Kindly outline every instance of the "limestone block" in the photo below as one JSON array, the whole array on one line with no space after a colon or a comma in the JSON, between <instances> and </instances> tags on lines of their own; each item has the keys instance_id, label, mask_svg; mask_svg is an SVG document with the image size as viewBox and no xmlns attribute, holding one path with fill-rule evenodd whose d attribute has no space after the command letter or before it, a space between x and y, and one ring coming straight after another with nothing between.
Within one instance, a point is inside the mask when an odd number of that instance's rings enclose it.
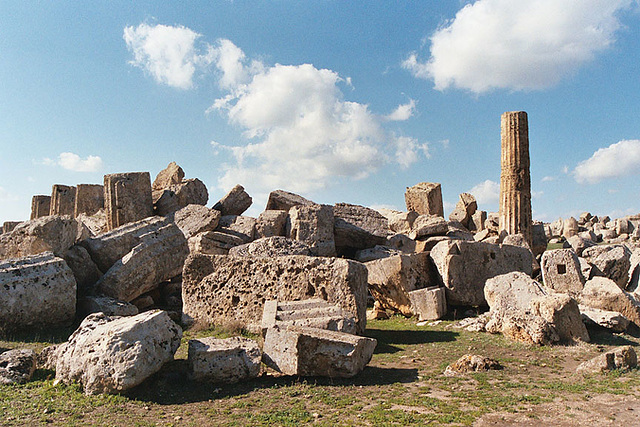
<instances>
[{"instance_id":1,"label":"limestone block","mask_svg":"<svg viewBox=\"0 0 640 427\"><path fill-rule=\"evenodd\" d=\"M435 215L444 217L444 213L441 186L439 183L429 183L423 182L417 184L412 187L407 187L405 194L405 199L407 211L414 211L421 215Z\"/></svg>"},{"instance_id":2,"label":"limestone block","mask_svg":"<svg viewBox=\"0 0 640 427\"><path fill-rule=\"evenodd\" d=\"M191 378L198 381L210 381L218 383L235 383L257 377L260 373L262 353L256 342L250 339L242 337L234 337L223 339L209 337L195 340L189 340L188 347L188 361Z\"/></svg>"},{"instance_id":3,"label":"limestone block","mask_svg":"<svg viewBox=\"0 0 640 427\"><path fill-rule=\"evenodd\" d=\"M587 330L583 322L577 302L569 296L564 294L554 294L552 295L542 296L533 298L530 305L532 314L539 316L554 326L561 342L572 342L576 341L589 342L590 338Z\"/></svg>"},{"instance_id":4,"label":"limestone block","mask_svg":"<svg viewBox=\"0 0 640 427\"><path fill-rule=\"evenodd\" d=\"M578 256L582 256L585 249L596 245L595 241L585 239L578 235L567 238L563 245L563 248L571 248Z\"/></svg>"},{"instance_id":5,"label":"limestone block","mask_svg":"<svg viewBox=\"0 0 640 427\"><path fill-rule=\"evenodd\" d=\"M482 242L452 240L440 242L431 249L430 256L439 272L440 278L446 289L446 294L449 305L486 305L484 286L487 279L513 271L519 271L531 276L532 270L532 261L531 251L525 248L507 245L496 245Z\"/></svg>"},{"instance_id":6,"label":"limestone block","mask_svg":"<svg viewBox=\"0 0 640 427\"><path fill-rule=\"evenodd\" d=\"M13 231L21 222L19 221L5 221L2 226L3 230L3 232L9 233Z\"/></svg>"},{"instance_id":7,"label":"limestone block","mask_svg":"<svg viewBox=\"0 0 640 427\"><path fill-rule=\"evenodd\" d=\"M563 236L564 222L565 221L561 218L556 219L558 220L553 221L550 225L550 229L551 235L548 237L550 238Z\"/></svg>"},{"instance_id":8,"label":"limestone block","mask_svg":"<svg viewBox=\"0 0 640 427\"><path fill-rule=\"evenodd\" d=\"M381 308L390 309L401 312L404 316L410 316L414 314L408 292L436 285L435 276L432 272L432 266L427 252L409 255L399 255L371 261L365 264L368 271L368 281L369 289L374 299L380 303Z\"/></svg>"},{"instance_id":9,"label":"limestone block","mask_svg":"<svg viewBox=\"0 0 640 427\"><path fill-rule=\"evenodd\" d=\"M371 261L379 259L386 258L393 256L400 255L404 254L404 252L387 246L382 246L378 245L373 248L364 249L362 250L356 251L354 258L357 261L365 263Z\"/></svg>"},{"instance_id":10,"label":"limestone block","mask_svg":"<svg viewBox=\"0 0 640 427\"><path fill-rule=\"evenodd\" d=\"M544 252L541 259L541 267L543 282L545 286L557 292L564 293L574 296L582 291L586 280L582 274L579 258L572 249L556 249Z\"/></svg>"},{"instance_id":11,"label":"limestone block","mask_svg":"<svg viewBox=\"0 0 640 427\"><path fill-rule=\"evenodd\" d=\"M171 218L183 233L185 238L189 239L201 233L215 230L219 223L221 215L219 211L214 209L210 209L204 206L196 204L190 204L175 212Z\"/></svg>"},{"instance_id":12,"label":"limestone block","mask_svg":"<svg viewBox=\"0 0 640 427\"><path fill-rule=\"evenodd\" d=\"M413 211L403 212L398 211L384 208L380 208L376 210L387 219L390 230L396 233L409 233L413 226L414 222L419 215L418 213Z\"/></svg>"},{"instance_id":13,"label":"limestone block","mask_svg":"<svg viewBox=\"0 0 640 427\"><path fill-rule=\"evenodd\" d=\"M94 262L85 248L79 245L74 245L64 253L63 258L73 273L76 282L79 295L86 295L92 293L94 284L99 280L102 274Z\"/></svg>"},{"instance_id":14,"label":"limestone block","mask_svg":"<svg viewBox=\"0 0 640 427\"><path fill-rule=\"evenodd\" d=\"M410 238L415 240L420 239L425 239L433 236L444 235L450 230L447 223L442 217L434 215L420 215L414 221L412 230L409 234Z\"/></svg>"},{"instance_id":15,"label":"limestone block","mask_svg":"<svg viewBox=\"0 0 640 427\"><path fill-rule=\"evenodd\" d=\"M336 256L336 249L334 237L334 214L332 205L297 205L292 207L289 212L290 222L290 227L287 231L287 237L300 241L308 245L314 255L330 257Z\"/></svg>"},{"instance_id":16,"label":"limestone block","mask_svg":"<svg viewBox=\"0 0 640 427\"><path fill-rule=\"evenodd\" d=\"M280 236L276 236L259 239L249 243L234 247L229 249L229 255L236 256L273 257L291 255L303 255L312 256L309 246L302 242L290 239Z\"/></svg>"},{"instance_id":17,"label":"limestone block","mask_svg":"<svg viewBox=\"0 0 640 427\"><path fill-rule=\"evenodd\" d=\"M420 321L433 320L441 319L447 312L445 292L444 288L430 287L421 289L413 290L408 293L413 313L417 315Z\"/></svg>"},{"instance_id":18,"label":"limestone block","mask_svg":"<svg viewBox=\"0 0 640 427\"><path fill-rule=\"evenodd\" d=\"M156 192L156 199L153 200L156 214L164 216L176 211L190 204L206 205L208 201L208 191L205 184L197 178L193 179L187 179L178 184L174 184L166 188L162 193Z\"/></svg>"},{"instance_id":19,"label":"limestone block","mask_svg":"<svg viewBox=\"0 0 640 427\"><path fill-rule=\"evenodd\" d=\"M288 375L313 376L324 376L332 378L350 378L361 372L370 361L377 343L375 339L357 336L350 334L314 328L298 327L281 328L276 326L267 330L264 345L264 354L263 361L272 368Z\"/></svg>"},{"instance_id":20,"label":"limestone block","mask_svg":"<svg viewBox=\"0 0 640 427\"><path fill-rule=\"evenodd\" d=\"M151 190L150 176L148 172L131 172L129 173L109 174L104 176L104 198L108 229L112 230L126 224L138 221L153 215L153 206Z\"/></svg>"},{"instance_id":21,"label":"limestone block","mask_svg":"<svg viewBox=\"0 0 640 427\"><path fill-rule=\"evenodd\" d=\"M553 325L548 322L541 317L522 311L510 311L508 315L500 316L492 316L485 326L485 330L490 333L501 333L506 337L526 344L545 345L556 343L561 340Z\"/></svg>"},{"instance_id":22,"label":"limestone block","mask_svg":"<svg viewBox=\"0 0 640 427\"><path fill-rule=\"evenodd\" d=\"M93 313L103 313L108 316L133 316L138 314L139 312L138 308L134 305L127 302L104 296L87 296L79 299L78 304L78 312L83 318Z\"/></svg>"},{"instance_id":23,"label":"limestone block","mask_svg":"<svg viewBox=\"0 0 640 427\"><path fill-rule=\"evenodd\" d=\"M20 223L12 232L3 234L0 238L0 259L13 258L17 258L49 251L53 252L56 256L60 256L75 243L78 227L77 222L68 216L48 216Z\"/></svg>"},{"instance_id":24,"label":"limestone block","mask_svg":"<svg viewBox=\"0 0 640 427\"><path fill-rule=\"evenodd\" d=\"M281 327L296 326L310 327L354 334L356 333L356 323L355 319L351 313L345 311L339 306L318 298L314 298L300 301L286 301L286 302L274 300L266 301L264 305L261 327L263 335L266 333L267 329L277 326Z\"/></svg>"},{"instance_id":25,"label":"limestone block","mask_svg":"<svg viewBox=\"0 0 640 427\"><path fill-rule=\"evenodd\" d=\"M102 185L80 184L76 187L76 193L74 211L74 218L81 214L85 214L89 216L93 215L103 208L104 210L104 188Z\"/></svg>"},{"instance_id":26,"label":"limestone block","mask_svg":"<svg viewBox=\"0 0 640 427\"><path fill-rule=\"evenodd\" d=\"M252 199L242 185L236 185L221 199L213 206L213 209L219 210L223 216L232 215L241 215L252 205Z\"/></svg>"},{"instance_id":27,"label":"limestone block","mask_svg":"<svg viewBox=\"0 0 640 427\"><path fill-rule=\"evenodd\" d=\"M576 372L584 374L591 374L607 372L615 369L626 370L632 369L637 367L637 355L632 346L623 346L597 356L594 358L582 363L577 367Z\"/></svg>"},{"instance_id":28,"label":"limestone block","mask_svg":"<svg viewBox=\"0 0 640 427\"><path fill-rule=\"evenodd\" d=\"M184 262L189 253L187 241L178 227L172 223L140 236L140 243L113 265L102 277L96 285L97 291L104 295L129 302L141 295L156 288L163 282L181 274Z\"/></svg>"},{"instance_id":29,"label":"limestone block","mask_svg":"<svg viewBox=\"0 0 640 427\"><path fill-rule=\"evenodd\" d=\"M640 248L635 248L632 252L629 259L630 263L629 271L628 276L628 281L626 289L630 292L638 292L638 287L640 275Z\"/></svg>"},{"instance_id":30,"label":"limestone block","mask_svg":"<svg viewBox=\"0 0 640 427\"><path fill-rule=\"evenodd\" d=\"M460 240L474 241L474 234L469 231L463 224L457 221L447 221L448 230L446 236L451 239Z\"/></svg>"},{"instance_id":31,"label":"limestone block","mask_svg":"<svg viewBox=\"0 0 640 427\"><path fill-rule=\"evenodd\" d=\"M481 372L491 370L500 370L503 368L497 360L496 360L479 355L471 354L464 355L452 364L447 366L443 374L445 376L451 377L470 372Z\"/></svg>"},{"instance_id":32,"label":"limestone block","mask_svg":"<svg viewBox=\"0 0 640 427\"><path fill-rule=\"evenodd\" d=\"M361 206L343 203L339 203L335 205L333 210L335 219L334 228L336 249L347 248L363 249L385 244L386 238L390 233L387 219L375 210Z\"/></svg>"},{"instance_id":33,"label":"limestone block","mask_svg":"<svg viewBox=\"0 0 640 427\"><path fill-rule=\"evenodd\" d=\"M416 241L412 239L408 236L402 233L398 233L387 236L387 241L386 246L400 251L404 253L411 253L418 252L416 249Z\"/></svg>"},{"instance_id":34,"label":"limestone block","mask_svg":"<svg viewBox=\"0 0 640 427\"><path fill-rule=\"evenodd\" d=\"M82 213L77 216L76 219L79 228L87 229L89 231L90 237L98 236L102 234L107 232L107 222L106 213L104 209L102 209L92 215L89 215Z\"/></svg>"},{"instance_id":35,"label":"limestone block","mask_svg":"<svg viewBox=\"0 0 640 427\"><path fill-rule=\"evenodd\" d=\"M258 216L256 224L255 238L258 239L266 237L282 236L286 236L286 226L289 212L280 210L268 210L263 212Z\"/></svg>"},{"instance_id":36,"label":"limestone block","mask_svg":"<svg viewBox=\"0 0 640 427\"><path fill-rule=\"evenodd\" d=\"M578 234L579 228L578 223L576 219L572 217L569 218L565 220L564 219L563 230L563 234L562 232L563 237L568 238L574 236Z\"/></svg>"},{"instance_id":37,"label":"limestone block","mask_svg":"<svg viewBox=\"0 0 640 427\"><path fill-rule=\"evenodd\" d=\"M453 212L450 214L449 219L451 221L457 221L467 227L472 216L477 210L477 203L474 196L468 193L461 193L459 196L459 200Z\"/></svg>"},{"instance_id":38,"label":"limestone block","mask_svg":"<svg viewBox=\"0 0 640 427\"><path fill-rule=\"evenodd\" d=\"M278 210L289 211L292 207L300 205L313 205L313 202L303 197L293 193L282 190L275 190L270 193L268 199L267 204L265 210Z\"/></svg>"},{"instance_id":39,"label":"limestone block","mask_svg":"<svg viewBox=\"0 0 640 427\"><path fill-rule=\"evenodd\" d=\"M255 240L256 218L244 216L229 215L221 217L216 230L228 234L241 238L244 244Z\"/></svg>"},{"instance_id":40,"label":"limestone block","mask_svg":"<svg viewBox=\"0 0 640 427\"><path fill-rule=\"evenodd\" d=\"M44 216L48 216L50 213L51 196L45 195L34 195L32 198L31 212L30 219L36 219Z\"/></svg>"},{"instance_id":41,"label":"limestone block","mask_svg":"<svg viewBox=\"0 0 640 427\"><path fill-rule=\"evenodd\" d=\"M583 321L586 323L595 324L608 329L614 332L625 332L629 326L630 322L626 317L619 313L614 311L602 310L586 306L587 305L580 305L579 307Z\"/></svg>"},{"instance_id":42,"label":"limestone block","mask_svg":"<svg viewBox=\"0 0 640 427\"><path fill-rule=\"evenodd\" d=\"M68 215L74 217L76 191L76 187L56 184L52 186L52 192L50 204L50 210L49 215Z\"/></svg>"},{"instance_id":43,"label":"limestone block","mask_svg":"<svg viewBox=\"0 0 640 427\"><path fill-rule=\"evenodd\" d=\"M596 276L586 282L582 291L577 298L579 303L594 308L610 311L614 311L620 313L640 327L640 305L633 295L624 291L614 282L610 279L603 277Z\"/></svg>"},{"instance_id":44,"label":"limestone block","mask_svg":"<svg viewBox=\"0 0 640 427\"><path fill-rule=\"evenodd\" d=\"M162 191L172 185L179 184L183 181L185 174L182 168L175 162L171 162L166 168L159 172L152 184L152 189L154 192L158 191Z\"/></svg>"},{"instance_id":45,"label":"limestone block","mask_svg":"<svg viewBox=\"0 0 640 427\"><path fill-rule=\"evenodd\" d=\"M486 228L495 233L498 233L499 229L499 214L494 212L490 213L488 213L487 218L485 222L485 228Z\"/></svg>"},{"instance_id":46,"label":"limestone block","mask_svg":"<svg viewBox=\"0 0 640 427\"><path fill-rule=\"evenodd\" d=\"M54 256L50 251L41 254L14 259L10 259L0 262L0 323L0 329L11 330L34 327L69 325L73 320L76 308L76 283L72 272L63 260Z\"/></svg>"},{"instance_id":47,"label":"limestone block","mask_svg":"<svg viewBox=\"0 0 640 427\"><path fill-rule=\"evenodd\" d=\"M186 262L183 273L183 311L187 320L192 319L218 324L230 321L239 321L258 330L265 301L275 299L285 301L305 299L316 297L338 305L346 311L354 314L358 325L357 332L361 333L366 326L367 270L363 264L343 259L300 256L287 256L271 258L257 257L238 257L214 255L190 255Z\"/></svg>"},{"instance_id":48,"label":"limestone block","mask_svg":"<svg viewBox=\"0 0 640 427\"><path fill-rule=\"evenodd\" d=\"M150 232L155 231L164 226L168 223L166 219L161 217L150 217L135 222L126 224L101 235L83 240L79 244L85 247L98 267L102 272L106 272L113 265L140 243L140 238Z\"/></svg>"},{"instance_id":49,"label":"limestone block","mask_svg":"<svg viewBox=\"0 0 640 427\"><path fill-rule=\"evenodd\" d=\"M532 226L532 236L531 249L535 257L544 253L547 248L548 242L545 229L545 225L540 222L534 222Z\"/></svg>"},{"instance_id":50,"label":"limestone block","mask_svg":"<svg viewBox=\"0 0 640 427\"><path fill-rule=\"evenodd\" d=\"M190 253L195 254L222 255L228 254L230 249L236 246L244 245L245 241L243 238L233 235L218 231L210 231L208 232L201 233L189 239L188 243Z\"/></svg>"},{"instance_id":51,"label":"limestone block","mask_svg":"<svg viewBox=\"0 0 640 427\"><path fill-rule=\"evenodd\" d=\"M485 229L485 224L487 217L487 211L482 211L476 210L471 216L468 222L468 227L470 231L476 232L481 231Z\"/></svg>"},{"instance_id":52,"label":"limestone block","mask_svg":"<svg viewBox=\"0 0 640 427\"><path fill-rule=\"evenodd\" d=\"M599 275L610 278L622 289L626 289L627 285L630 266L631 251L625 245L599 245L588 248L583 251L582 255L588 262L594 266L594 275Z\"/></svg>"},{"instance_id":53,"label":"limestone block","mask_svg":"<svg viewBox=\"0 0 640 427\"><path fill-rule=\"evenodd\" d=\"M151 311L128 317L110 317L100 313L89 315L58 352L56 366L56 379L67 384L77 382L82 384L85 394L120 393L141 383L150 376L160 370L163 364L172 360L179 345L182 334L181 328L170 319L165 311Z\"/></svg>"},{"instance_id":54,"label":"limestone block","mask_svg":"<svg viewBox=\"0 0 640 427\"><path fill-rule=\"evenodd\" d=\"M36 368L36 355L34 351L30 349L14 349L0 353L0 384L6 385L9 384L24 384L30 380Z\"/></svg>"}]
</instances>

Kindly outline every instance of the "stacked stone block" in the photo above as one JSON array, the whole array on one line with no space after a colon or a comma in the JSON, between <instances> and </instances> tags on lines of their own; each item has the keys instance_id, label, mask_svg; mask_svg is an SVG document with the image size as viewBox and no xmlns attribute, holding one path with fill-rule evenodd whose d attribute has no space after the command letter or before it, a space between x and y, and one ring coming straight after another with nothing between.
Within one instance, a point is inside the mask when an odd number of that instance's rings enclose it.
<instances>
[{"instance_id":1,"label":"stacked stone block","mask_svg":"<svg viewBox=\"0 0 640 427\"><path fill-rule=\"evenodd\" d=\"M32 198L31 212L30 219L34 219L50 215L51 196L43 195L34 195Z\"/></svg>"},{"instance_id":2,"label":"stacked stone block","mask_svg":"<svg viewBox=\"0 0 640 427\"><path fill-rule=\"evenodd\" d=\"M153 207L150 176L149 172L133 172L129 173L109 174L104 176L104 200L107 219L107 227L109 231L122 225L140 220L153 215Z\"/></svg>"}]
</instances>

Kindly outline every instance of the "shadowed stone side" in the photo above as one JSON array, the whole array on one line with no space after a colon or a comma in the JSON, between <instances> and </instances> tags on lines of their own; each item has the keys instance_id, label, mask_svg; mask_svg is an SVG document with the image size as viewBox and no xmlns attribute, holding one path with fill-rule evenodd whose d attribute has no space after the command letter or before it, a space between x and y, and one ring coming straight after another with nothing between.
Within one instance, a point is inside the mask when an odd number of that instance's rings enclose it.
<instances>
[{"instance_id":1,"label":"shadowed stone side","mask_svg":"<svg viewBox=\"0 0 640 427\"><path fill-rule=\"evenodd\" d=\"M151 187L150 174L147 172L133 172L129 173L110 174L104 176L104 200L107 217L107 226L108 230L112 230L122 225L149 217L153 215L153 205L151 193Z\"/></svg>"},{"instance_id":2,"label":"shadowed stone side","mask_svg":"<svg viewBox=\"0 0 640 427\"><path fill-rule=\"evenodd\" d=\"M49 215L69 215L74 218L76 191L76 187L56 184L52 186L52 192L50 204L50 210Z\"/></svg>"},{"instance_id":3,"label":"shadowed stone side","mask_svg":"<svg viewBox=\"0 0 640 427\"><path fill-rule=\"evenodd\" d=\"M43 195L34 195L32 198L31 214L30 219L34 219L49 215L50 213L51 196Z\"/></svg>"}]
</instances>

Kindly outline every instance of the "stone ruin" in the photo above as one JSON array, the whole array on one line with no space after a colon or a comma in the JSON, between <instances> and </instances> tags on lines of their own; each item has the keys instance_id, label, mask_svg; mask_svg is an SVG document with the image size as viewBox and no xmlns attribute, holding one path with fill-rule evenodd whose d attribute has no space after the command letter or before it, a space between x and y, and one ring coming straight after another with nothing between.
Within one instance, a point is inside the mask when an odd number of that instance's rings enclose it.
<instances>
[{"instance_id":1,"label":"stone ruin","mask_svg":"<svg viewBox=\"0 0 640 427\"><path fill-rule=\"evenodd\" d=\"M237 382L258 376L263 364L286 375L352 377L364 369L375 349L376 341L362 336L368 318L383 319L395 313L429 322L474 310L485 314L464 319L457 325L471 330L498 333L525 343L543 345L590 340L585 325L594 324L618 332L640 325L640 215L611 220L589 214L545 224L531 221L528 144L526 112L514 112L502 116L502 164L500 213L480 211L473 196L464 192L448 220L444 217L441 184L424 182L405 189L406 211L377 210L352 204L323 205L284 190L271 191L264 211L256 218L244 215L253 202L242 186L236 186L209 209L207 189L199 179L185 179L184 171L173 162L151 182L149 172L105 175L103 185L53 186L52 196L33 196L31 220L17 224L4 224L0 240L0 324L5 331L81 324L66 343L47 349L40 357L61 382L81 382L86 393L117 393L138 384L174 357L182 332L180 324L235 324L264 336L264 346L244 338L191 340L188 357L191 377L197 381ZM129 348L126 359L119 356L116 348ZM611 365L609 359L595 363L598 367ZM18 354L22 362L32 355ZM559 247L547 250L548 243Z\"/></svg>"}]
</instances>

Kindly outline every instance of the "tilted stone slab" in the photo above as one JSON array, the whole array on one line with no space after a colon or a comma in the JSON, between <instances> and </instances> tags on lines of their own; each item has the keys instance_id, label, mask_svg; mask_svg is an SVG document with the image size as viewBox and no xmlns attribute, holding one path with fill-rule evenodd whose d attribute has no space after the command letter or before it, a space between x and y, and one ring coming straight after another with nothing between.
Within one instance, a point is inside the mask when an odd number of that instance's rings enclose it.
<instances>
[{"instance_id":1,"label":"tilted stone slab","mask_svg":"<svg viewBox=\"0 0 640 427\"><path fill-rule=\"evenodd\" d=\"M23 257L49 251L53 252L56 256L61 256L75 243L78 227L77 222L69 216L47 216L21 223L10 233L6 233L0 236L0 259Z\"/></svg>"},{"instance_id":2,"label":"tilted stone slab","mask_svg":"<svg viewBox=\"0 0 640 427\"><path fill-rule=\"evenodd\" d=\"M577 299L580 304L603 310L619 312L638 326L640 326L640 304L632 293L628 293L622 290L613 280L604 277L596 276L586 282L584 287Z\"/></svg>"},{"instance_id":3,"label":"tilted stone slab","mask_svg":"<svg viewBox=\"0 0 640 427\"><path fill-rule=\"evenodd\" d=\"M260 373L262 353L257 343L250 339L242 337L234 337L223 339L211 337L189 340L188 347L188 356L189 370L191 378L198 381L207 381L231 384L257 377Z\"/></svg>"},{"instance_id":4,"label":"tilted stone slab","mask_svg":"<svg viewBox=\"0 0 640 427\"><path fill-rule=\"evenodd\" d=\"M363 249L385 244L387 236L391 233L386 217L373 209L362 206L343 203L337 203L333 209L335 221L334 224L335 242L336 248L348 248Z\"/></svg>"},{"instance_id":5,"label":"tilted stone slab","mask_svg":"<svg viewBox=\"0 0 640 427\"><path fill-rule=\"evenodd\" d=\"M627 318L620 313L612 311L598 309L583 305L578 306L584 323L595 324L613 331L614 332L625 332L629 326L630 322Z\"/></svg>"},{"instance_id":6,"label":"tilted stone slab","mask_svg":"<svg viewBox=\"0 0 640 427\"><path fill-rule=\"evenodd\" d=\"M622 289L626 288L629 277L631 251L625 245L600 245L587 248L582 252L582 257L595 267L594 275L607 277L614 281Z\"/></svg>"},{"instance_id":7,"label":"tilted stone slab","mask_svg":"<svg viewBox=\"0 0 640 427\"><path fill-rule=\"evenodd\" d=\"M156 288L163 282L181 274L184 262L189 253L187 241L178 227L174 224L168 224L156 230L140 236L140 243L121 259L114 264L95 285L98 293L118 299L129 302L141 295Z\"/></svg>"},{"instance_id":8,"label":"tilted stone slab","mask_svg":"<svg viewBox=\"0 0 640 427\"><path fill-rule=\"evenodd\" d=\"M271 368L288 375L313 376L323 376L333 378L350 378L361 372L370 361L377 343L375 339L315 328L301 327L291 327L283 328L276 326L267 330L263 350L263 361Z\"/></svg>"},{"instance_id":9,"label":"tilted stone slab","mask_svg":"<svg viewBox=\"0 0 640 427\"><path fill-rule=\"evenodd\" d=\"M293 206L302 205L313 205L313 202L303 197L293 193L282 190L275 190L270 193L268 199L267 204L265 210L280 210L289 211Z\"/></svg>"},{"instance_id":10,"label":"tilted stone slab","mask_svg":"<svg viewBox=\"0 0 640 427\"><path fill-rule=\"evenodd\" d=\"M50 251L42 254L15 259L11 259L0 262L0 329L11 330L35 327L68 325L73 321L76 309L76 283L72 272L63 260L54 256Z\"/></svg>"},{"instance_id":11,"label":"tilted stone slab","mask_svg":"<svg viewBox=\"0 0 640 427\"><path fill-rule=\"evenodd\" d=\"M83 386L85 394L120 393L141 383L150 376L159 371L165 363L171 361L180 344L182 329L170 319L165 311L150 311L129 317L110 317L100 313L89 315L57 352L56 379L67 384L78 382Z\"/></svg>"},{"instance_id":12,"label":"tilted stone slab","mask_svg":"<svg viewBox=\"0 0 640 427\"><path fill-rule=\"evenodd\" d=\"M221 215L218 210L210 209L204 206L195 204L191 204L175 212L171 218L184 234L185 238L189 239L201 233L215 230L219 223Z\"/></svg>"},{"instance_id":13,"label":"tilted stone slab","mask_svg":"<svg viewBox=\"0 0 640 427\"><path fill-rule=\"evenodd\" d=\"M212 208L220 211L223 216L230 215L241 215L252 205L252 199L242 185L236 185L221 199Z\"/></svg>"},{"instance_id":14,"label":"tilted stone slab","mask_svg":"<svg viewBox=\"0 0 640 427\"><path fill-rule=\"evenodd\" d=\"M128 173L109 174L104 176L104 187L105 207L108 229L112 230L126 224L138 221L153 215L153 204L152 200L150 176L148 172L132 172Z\"/></svg>"},{"instance_id":15,"label":"tilted stone slab","mask_svg":"<svg viewBox=\"0 0 640 427\"><path fill-rule=\"evenodd\" d=\"M183 274L183 312L187 318L218 324L233 321L239 321L259 331L263 305L266 301L275 299L285 301L300 300L316 297L338 305L346 311L353 314L357 323L357 332L362 333L366 325L367 273L366 267L360 263L343 259L300 256L287 256L271 258L259 257L238 257L214 255L190 255L186 262Z\"/></svg>"},{"instance_id":16,"label":"tilted stone slab","mask_svg":"<svg viewBox=\"0 0 640 427\"><path fill-rule=\"evenodd\" d=\"M197 178L192 179L187 179L178 184L171 185L163 191L154 193L160 197L153 200L156 214L164 216L176 211L190 204L206 205L208 201L208 191L205 184Z\"/></svg>"},{"instance_id":17,"label":"tilted stone slab","mask_svg":"<svg viewBox=\"0 0 640 427\"><path fill-rule=\"evenodd\" d=\"M513 271L519 271L531 275L533 258L530 250L521 247L506 245L499 245L481 242L454 240L437 243L430 252L430 256L434 262L442 282L446 288L447 302L451 305L469 305L473 306L486 304L484 288L487 279Z\"/></svg>"}]
</instances>

